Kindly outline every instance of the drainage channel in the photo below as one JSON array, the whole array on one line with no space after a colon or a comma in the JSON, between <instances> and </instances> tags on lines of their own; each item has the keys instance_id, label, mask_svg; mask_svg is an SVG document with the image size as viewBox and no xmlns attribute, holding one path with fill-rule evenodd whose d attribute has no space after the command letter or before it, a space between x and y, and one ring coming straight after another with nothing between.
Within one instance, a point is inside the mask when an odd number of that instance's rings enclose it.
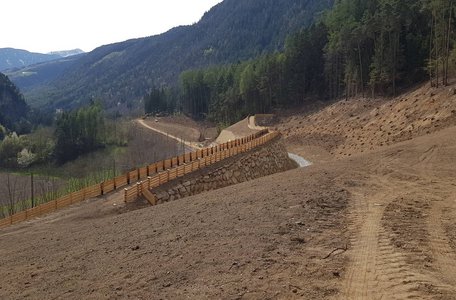
<instances>
[{"instance_id":1,"label":"drainage channel","mask_svg":"<svg viewBox=\"0 0 456 300\"><path fill-rule=\"evenodd\" d=\"M288 153L289 158L295 161L299 166L300 167L306 167L311 165L313 164L302 157L292 153Z\"/></svg>"}]
</instances>

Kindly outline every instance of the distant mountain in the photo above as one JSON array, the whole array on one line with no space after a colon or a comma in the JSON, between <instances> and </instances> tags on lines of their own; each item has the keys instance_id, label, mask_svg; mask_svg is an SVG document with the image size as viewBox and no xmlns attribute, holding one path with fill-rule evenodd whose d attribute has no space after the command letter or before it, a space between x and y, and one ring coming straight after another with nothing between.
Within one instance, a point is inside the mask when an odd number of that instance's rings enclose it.
<instances>
[{"instance_id":1,"label":"distant mountain","mask_svg":"<svg viewBox=\"0 0 456 300\"><path fill-rule=\"evenodd\" d=\"M41 53L36 53L25 50L10 48L0 48L0 71L5 71L9 69L10 73L19 69L26 68L32 65L38 64L55 60L85 53L85 52L80 49L67 50L61 51L56 51L45 54Z\"/></svg>"},{"instance_id":2,"label":"distant mountain","mask_svg":"<svg viewBox=\"0 0 456 300\"><path fill-rule=\"evenodd\" d=\"M27 124L28 122L26 120L29 109L22 95L14 84L4 74L0 73L0 124L9 129L14 131L21 132L26 131Z\"/></svg>"},{"instance_id":3,"label":"distant mountain","mask_svg":"<svg viewBox=\"0 0 456 300\"><path fill-rule=\"evenodd\" d=\"M216 64L231 63L252 58L262 54L281 50L288 35L313 23L322 11L332 6L334 0L225 0L206 13L199 22L191 26L180 26L160 35L132 40L100 47L91 52L81 56L69 66L49 84L49 76L42 78L38 75L37 80L30 89L24 90L28 100L32 105L42 104L48 102L51 108L73 108L94 98L101 99L107 106L134 105L153 86L172 85L177 83L180 73L185 70ZM22 88L24 81L12 74L12 79Z\"/></svg>"},{"instance_id":4,"label":"distant mountain","mask_svg":"<svg viewBox=\"0 0 456 300\"><path fill-rule=\"evenodd\" d=\"M31 90L37 91L39 89L47 91L46 84L48 84L57 78L62 75L62 73L75 63L76 63L81 56L86 54L82 54L69 56L28 66L20 69L11 69L4 72L16 85L20 87L21 91L25 94ZM45 103L35 102L35 106L40 106Z\"/></svg>"},{"instance_id":5,"label":"distant mountain","mask_svg":"<svg viewBox=\"0 0 456 300\"><path fill-rule=\"evenodd\" d=\"M61 58L59 55L51 54L34 53L25 50L10 48L0 48L0 72L9 69L18 68L22 68L34 64Z\"/></svg>"},{"instance_id":6,"label":"distant mountain","mask_svg":"<svg viewBox=\"0 0 456 300\"><path fill-rule=\"evenodd\" d=\"M50 52L47 54L52 55L57 55L64 58L71 56L77 55L85 53L83 50L79 49L72 49L74 50L70 50L56 51Z\"/></svg>"}]
</instances>

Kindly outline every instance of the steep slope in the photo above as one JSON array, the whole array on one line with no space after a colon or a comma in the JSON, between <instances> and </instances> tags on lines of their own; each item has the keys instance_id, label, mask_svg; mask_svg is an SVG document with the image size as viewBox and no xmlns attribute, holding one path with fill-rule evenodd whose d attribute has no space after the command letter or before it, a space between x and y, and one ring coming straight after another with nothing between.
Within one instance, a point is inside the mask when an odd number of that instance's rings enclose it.
<instances>
[{"instance_id":1,"label":"steep slope","mask_svg":"<svg viewBox=\"0 0 456 300\"><path fill-rule=\"evenodd\" d=\"M62 57L56 54L49 54L35 53L24 50L11 48L0 48L0 71L3 71L7 69L20 68L26 67L26 66L38 63L52 60L57 59Z\"/></svg>"},{"instance_id":2,"label":"steep slope","mask_svg":"<svg viewBox=\"0 0 456 300\"><path fill-rule=\"evenodd\" d=\"M324 160L347 157L374 150L403 141L438 131L449 126L456 126L456 85L446 87L432 88L428 83L394 98L357 98L335 102L318 108L304 108L308 111L301 114L294 112L288 116L284 116L276 127L283 132L289 146L312 160Z\"/></svg>"},{"instance_id":3,"label":"steep slope","mask_svg":"<svg viewBox=\"0 0 456 300\"><path fill-rule=\"evenodd\" d=\"M18 131L20 132L24 130L23 126L26 122L26 116L29 109L23 97L15 85L4 74L0 73L0 124L11 130Z\"/></svg>"},{"instance_id":4,"label":"steep slope","mask_svg":"<svg viewBox=\"0 0 456 300\"><path fill-rule=\"evenodd\" d=\"M31 103L42 102L51 95L54 107L70 107L94 97L116 105L141 98L152 85L174 84L183 70L210 65L248 59L265 52L273 51L281 48L287 35L312 23L319 12L331 6L333 1L301 0L226 0L213 8L197 23L191 26L177 27L161 35L127 41L101 47L82 57L51 84L34 89L26 94Z\"/></svg>"}]
</instances>

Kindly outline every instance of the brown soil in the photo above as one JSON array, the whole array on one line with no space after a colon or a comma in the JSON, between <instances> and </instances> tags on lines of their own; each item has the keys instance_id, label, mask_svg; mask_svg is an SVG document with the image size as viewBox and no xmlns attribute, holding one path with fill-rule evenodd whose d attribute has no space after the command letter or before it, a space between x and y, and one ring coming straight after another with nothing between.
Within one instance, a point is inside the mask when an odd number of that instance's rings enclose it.
<instances>
[{"instance_id":1,"label":"brown soil","mask_svg":"<svg viewBox=\"0 0 456 300\"><path fill-rule=\"evenodd\" d=\"M447 89L437 90L424 87L399 98L388 100L353 100L336 103L314 114L286 117L276 126L286 133L285 142L299 154L314 161L313 166L275 175L153 207L132 211L121 205L121 195L113 195L105 199L95 199L42 218L0 230L0 298L17 299L28 297L35 299L56 298L222 299L456 299L456 209L456 128L454 120L456 96L449 95Z\"/></svg>"},{"instance_id":2,"label":"brown soil","mask_svg":"<svg viewBox=\"0 0 456 300\"><path fill-rule=\"evenodd\" d=\"M222 131L216 140L219 143L223 143L234 140L239 138L248 136L253 134L257 132L262 129L253 129L249 128L249 118L240 121L230 126L223 130Z\"/></svg>"},{"instance_id":3,"label":"brown soil","mask_svg":"<svg viewBox=\"0 0 456 300\"><path fill-rule=\"evenodd\" d=\"M323 260L332 250L347 245L345 212L350 194L338 184L340 174L327 175L319 169L301 169L284 176L267 177L254 182L246 183L178 201L121 214L101 199L80 205L44 218L2 230L0 234L0 270L4 275L0 284L0 298L21 299L27 296L38 299L58 297L72 299L129 297L146 299L207 298L299 298L305 295L335 295L343 271L343 254L337 254ZM309 177L307 183L289 180L290 175L296 178Z\"/></svg>"},{"instance_id":4,"label":"brown soil","mask_svg":"<svg viewBox=\"0 0 456 300\"><path fill-rule=\"evenodd\" d=\"M358 153L363 153L423 135L435 132L447 127L456 125L456 97L449 87L436 89L425 86L404 94L398 98L390 99L377 99L363 98L336 102L314 113L293 115L282 118L276 128L283 132L287 142L290 146L304 152L307 158L314 161L326 161L335 158L348 157Z\"/></svg>"}]
</instances>

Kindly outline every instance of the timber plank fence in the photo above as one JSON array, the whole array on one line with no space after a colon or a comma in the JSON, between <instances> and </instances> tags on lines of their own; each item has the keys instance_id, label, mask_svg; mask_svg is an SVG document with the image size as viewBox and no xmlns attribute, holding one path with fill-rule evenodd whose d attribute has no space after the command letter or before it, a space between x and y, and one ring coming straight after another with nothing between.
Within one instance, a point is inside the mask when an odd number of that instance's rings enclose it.
<instances>
[{"instance_id":1,"label":"timber plank fence","mask_svg":"<svg viewBox=\"0 0 456 300\"><path fill-rule=\"evenodd\" d=\"M158 162L131 171L119 176L66 195L59 198L26 210L18 212L0 220L0 228L15 224L50 213L62 208L121 189L132 184L136 183L133 187L125 188L124 190L126 202L130 202L142 195L151 203L155 204L154 200L154 196L148 189L158 186L176 178L184 175L226 158L249 150L264 143L279 134L276 132L268 133L268 130L262 130L249 136L231 141L211 147L202 149Z\"/></svg>"},{"instance_id":2,"label":"timber plank fence","mask_svg":"<svg viewBox=\"0 0 456 300\"><path fill-rule=\"evenodd\" d=\"M212 151L208 151L206 155L198 151L190 153L191 159L179 165L170 165L170 168L166 168L152 176L148 176L146 180L139 181L136 185L124 189L124 200L126 203L134 201L142 196L152 205L157 205L157 197L150 190L177 178L193 172L238 154L243 153L264 144L278 136L280 132L268 132L268 130L262 130L257 134L250 136L244 140L244 139L226 143L213 147Z\"/></svg>"}]
</instances>

